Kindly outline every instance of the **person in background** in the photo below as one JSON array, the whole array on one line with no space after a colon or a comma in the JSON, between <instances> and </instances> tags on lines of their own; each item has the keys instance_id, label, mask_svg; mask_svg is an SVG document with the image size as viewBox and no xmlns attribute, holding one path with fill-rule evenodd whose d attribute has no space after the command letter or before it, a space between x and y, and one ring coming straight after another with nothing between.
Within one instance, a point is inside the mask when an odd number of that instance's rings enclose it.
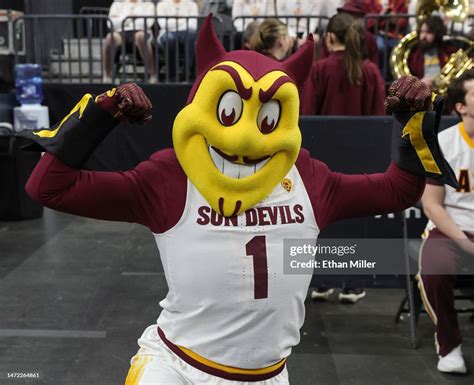
<instances>
[{"instance_id":1,"label":"person in background","mask_svg":"<svg viewBox=\"0 0 474 385\"><path fill-rule=\"evenodd\" d=\"M167 79L173 81L185 80L185 75L180 76L180 64L176 57L178 52L178 59L183 58L184 71L191 75L192 68L194 61L194 47L196 38L197 22L197 18L186 18L199 15L198 8L196 1L191 0L161 0L157 5L158 25L159 23L160 31L157 41L160 48L165 54L166 61Z\"/></svg>"},{"instance_id":2,"label":"person in background","mask_svg":"<svg viewBox=\"0 0 474 385\"><path fill-rule=\"evenodd\" d=\"M312 69L303 89L301 101L301 114L309 115L385 115L385 110L383 103L385 96L385 84L378 69L371 61L363 59L361 51L361 26L360 21L354 19L346 13L339 13L331 18L324 39L330 53L327 58L313 63Z\"/></svg>"},{"instance_id":3,"label":"person in background","mask_svg":"<svg viewBox=\"0 0 474 385\"><path fill-rule=\"evenodd\" d=\"M243 33L250 22L252 22L253 18L257 19L259 16L262 17L270 16L272 17L276 16L275 0L234 0L232 10L232 17L234 20L234 25L237 32Z\"/></svg>"},{"instance_id":4,"label":"person in background","mask_svg":"<svg viewBox=\"0 0 474 385\"><path fill-rule=\"evenodd\" d=\"M289 36L287 26L279 20L274 18L268 18L259 24L258 28L252 36L250 40L249 48L263 54L276 60L281 61L289 57L292 52L294 44L293 38Z\"/></svg>"},{"instance_id":5,"label":"person in background","mask_svg":"<svg viewBox=\"0 0 474 385\"><path fill-rule=\"evenodd\" d=\"M199 14L206 17L209 13L213 13L215 15L219 14L220 15L224 14L230 16L232 9L233 4L232 0L196 0L197 6L198 4Z\"/></svg>"},{"instance_id":6,"label":"person in background","mask_svg":"<svg viewBox=\"0 0 474 385\"><path fill-rule=\"evenodd\" d=\"M360 21L362 26L361 41L361 47L364 59L368 59L378 66L378 50L375 36L363 26L363 19L366 14L375 12L374 7L370 2L368 3L358 0L349 0L341 7L337 8L337 12L347 14ZM321 42L319 59L323 59L329 56L329 52L324 39Z\"/></svg>"},{"instance_id":7,"label":"person in background","mask_svg":"<svg viewBox=\"0 0 474 385\"><path fill-rule=\"evenodd\" d=\"M337 9L344 5L344 0L333 0L329 1L325 0L314 0L317 10L316 14L325 17L330 18L336 14L337 14ZM321 32L326 30L328 22L328 19L322 19L319 24L318 28Z\"/></svg>"},{"instance_id":8,"label":"person in background","mask_svg":"<svg viewBox=\"0 0 474 385\"><path fill-rule=\"evenodd\" d=\"M419 78L432 89L434 88L434 79L440 74L441 70L449 59L451 54L456 52L457 48L448 44L443 41L443 37L446 33L446 28L440 16L432 15L422 22L418 29L418 40L415 46L411 51L408 57L408 66L412 75Z\"/></svg>"},{"instance_id":9,"label":"person in background","mask_svg":"<svg viewBox=\"0 0 474 385\"><path fill-rule=\"evenodd\" d=\"M257 20L255 20L248 24L243 34L242 39L243 37L243 42L242 49L251 50L252 50L251 45L251 40L253 36L258 30L261 23L261 21Z\"/></svg>"},{"instance_id":10,"label":"person in background","mask_svg":"<svg viewBox=\"0 0 474 385\"><path fill-rule=\"evenodd\" d=\"M420 272L417 276L419 287L425 308L436 326L435 340L439 358L437 369L442 372L453 373L466 373L466 368L461 349L462 340L454 303L454 291L457 272L465 259L473 261L474 255L474 97L474 69L470 69L453 82L448 90L448 101L454 106L455 112L461 117L461 122L441 132L438 136L440 147L446 159L456 174L460 186L457 190L448 186L440 185L435 181L428 179L422 201L424 211L429 220L424 236L424 241L420 250L419 259Z\"/></svg>"},{"instance_id":11,"label":"person in background","mask_svg":"<svg viewBox=\"0 0 474 385\"><path fill-rule=\"evenodd\" d=\"M330 55L325 59L314 62L310 75L303 89L301 97L301 115L385 115L385 108L383 102L385 98L385 84L376 65L370 61L363 59L361 45L362 26L360 20L356 20L346 12L335 15L330 19L324 39ZM365 297L366 293L363 288L344 287L339 294L339 302L344 303L355 303ZM318 288L311 291L310 297L315 300L328 300L334 289Z\"/></svg>"},{"instance_id":12,"label":"person in background","mask_svg":"<svg viewBox=\"0 0 474 385\"><path fill-rule=\"evenodd\" d=\"M138 16L155 16L155 8L154 3L140 0L124 0L113 2L109 11L109 17L112 22L114 32L108 33L105 39L103 48L104 68L103 83L112 83L111 72L111 62L114 57L116 52L122 48L122 40L125 40L126 47L136 46L142 59L146 58L148 71L150 76L148 83L157 83L156 69L153 52L150 42L145 40L145 30L147 30L147 36L152 37L150 29L154 22L152 18L148 19L138 18L133 21L127 17ZM113 46L116 50L111 50Z\"/></svg>"},{"instance_id":13,"label":"person in background","mask_svg":"<svg viewBox=\"0 0 474 385\"><path fill-rule=\"evenodd\" d=\"M277 3L277 14L281 21L285 23L288 27L290 34L300 38L316 31L318 24L318 19L314 18L310 18L307 16L314 16L319 15L319 2L312 0L307 0L285 1L279 0ZM283 16L293 16L287 18ZM301 19L297 18L301 16Z\"/></svg>"},{"instance_id":14,"label":"person in background","mask_svg":"<svg viewBox=\"0 0 474 385\"><path fill-rule=\"evenodd\" d=\"M397 15L408 13L408 4L407 0L382 0L382 10L381 15L386 16L380 20L375 30L376 32L376 40L379 53L379 65L387 72L384 72L384 77L388 71L388 65L390 53L400 40L407 33L408 19L404 17L397 17Z\"/></svg>"}]
</instances>

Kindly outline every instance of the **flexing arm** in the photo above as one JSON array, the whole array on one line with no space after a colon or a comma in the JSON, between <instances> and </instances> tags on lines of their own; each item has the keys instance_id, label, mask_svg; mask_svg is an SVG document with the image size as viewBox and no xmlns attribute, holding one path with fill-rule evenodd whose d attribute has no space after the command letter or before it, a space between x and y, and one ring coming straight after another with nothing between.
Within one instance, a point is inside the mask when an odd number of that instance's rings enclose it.
<instances>
[{"instance_id":1,"label":"flexing arm","mask_svg":"<svg viewBox=\"0 0 474 385\"><path fill-rule=\"evenodd\" d=\"M150 172L146 173L142 171L149 167L142 163L134 170L123 172L99 172L75 169L66 165L53 155L46 153L35 168L26 185L26 190L32 199L47 207L60 211L82 216L99 219L140 223L149 227L153 226L149 213L146 209L147 194L153 193L147 186L146 177L151 177ZM157 167L154 177L160 180Z\"/></svg>"},{"instance_id":2,"label":"flexing arm","mask_svg":"<svg viewBox=\"0 0 474 385\"><path fill-rule=\"evenodd\" d=\"M414 175L401 169L392 162L385 173L356 175L343 174L331 171L325 164L320 161L311 158L305 149L297 163L298 168L301 173L317 219L318 225L322 229L327 225L339 219L373 215L400 211L411 206L419 200L425 185L425 178Z\"/></svg>"},{"instance_id":3,"label":"flexing arm","mask_svg":"<svg viewBox=\"0 0 474 385\"><path fill-rule=\"evenodd\" d=\"M326 190L322 195L321 201L324 205L321 210L323 218L328 224L338 219L374 215L400 211L415 204L421 198L425 185L425 178L419 177L404 171L392 163L388 168L385 173L365 175L351 175L335 173L329 173L326 180Z\"/></svg>"},{"instance_id":4,"label":"flexing arm","mask_svg":"<svg viewBox=\"0 0 474 385\"><path fill-rule=\"evenodd\" d=\"M80 169L81 164L85 162L95 148L117 123L119 119L137 122L149 120L149 112L151 105L139 88L134 85L127 85L101 95L94 101L90 94L86 96L57 127L49 130L36 130L30 136L47 151L35 168L26 185L26 191L35 200L50 208L78 215L101 219L135 222L155 228L154 218L147 209L150 201L155 202L155 206L159 204L159 193L149 186L161 185L160 167L156 160L141 163L136 169L125 172L95 172Z\"/></svg>"},{"instance_id":5,"label":"flexing arm","mask_svg":"<svg viewBox=\"0 0 474 385\"><path fill-rule=\"evenodd\" d=\"M440 182L456 186L457 182L453 172L439 148L437 137L438 114L429 112L432 108L431 94L428 88L418 79L411 77L405 77L394 82L390 88L390 95L387 99L386 103L390 110L395 112L392 145L392 157L393 161L385 173L368 175L346 175L332 172L322 163L312 159L310 166L306 161L306 167L299 165L302 170L309 168L305 183L321 228L335 220L357 216L363 216L398 211L411 206L419 200L424 188L426 175Z\"/></svg>"}]
</instances>

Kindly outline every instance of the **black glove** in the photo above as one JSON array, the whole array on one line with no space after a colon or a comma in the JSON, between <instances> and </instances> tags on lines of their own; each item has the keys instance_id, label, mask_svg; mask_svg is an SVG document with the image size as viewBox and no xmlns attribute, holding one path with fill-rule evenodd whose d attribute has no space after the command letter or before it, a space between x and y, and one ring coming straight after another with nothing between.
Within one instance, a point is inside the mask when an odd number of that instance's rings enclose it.
<instances>
[{"instance_id":1,"label":"black glove","mask_svg":"<svg viewBox=\"0 0 474 385\"><path fill-rule=\"evenodd\" d=\"M399 167L416 175L426 176L458 189L458 183L454 172L442 153L437 138L440 120L444 105L443 99L439 96L433 97L428 87L416 77L405 76L393 82L389 89L389 95L385 101L387 110L394 113L394 122L392 134L392 158Z\"/></svg>"},{"instance_id":2,"label":"black glove","mask_svg":"<svg viewBox=\"0 0 474 385\"><path fill-rule=\"evenodd\" d=\"M18 135L34 141L33 145L26 145L26 149L50 152L66 164L75 168L80 168L88 159L102 141L120 121L142 124L151 120L151 103L137 84L125 84L104 93L95 98L90 94L86 94L63 120L51 128L21 131Z\"/></svg>"}]
</instances>

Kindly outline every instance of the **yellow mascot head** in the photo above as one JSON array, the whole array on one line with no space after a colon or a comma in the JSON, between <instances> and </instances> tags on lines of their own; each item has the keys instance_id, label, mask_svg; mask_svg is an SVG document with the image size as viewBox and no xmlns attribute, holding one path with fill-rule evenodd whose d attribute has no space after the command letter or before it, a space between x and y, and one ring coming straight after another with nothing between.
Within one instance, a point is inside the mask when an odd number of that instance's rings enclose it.
<instances>
[{"instance_id":1,"label":"yellow mascot head","mask_svg":"<svg viewBox=\"0 0 474 385\"><path fill-rule=\"evenodd\" d=\"M238 215L265 199L284 178L296 161L301 145L301 134L298 126L299 110L299 89L309 74L313 56L313 42L311 38L294 54L282 63L253 51L238 51L226 52L213 30L210 15L200 30L196 45L197 79L190 93L187 104L176 117L173 128L173 143L178 160L187 176L215 211L226 217Z\"/></svg>"}]
</instances>

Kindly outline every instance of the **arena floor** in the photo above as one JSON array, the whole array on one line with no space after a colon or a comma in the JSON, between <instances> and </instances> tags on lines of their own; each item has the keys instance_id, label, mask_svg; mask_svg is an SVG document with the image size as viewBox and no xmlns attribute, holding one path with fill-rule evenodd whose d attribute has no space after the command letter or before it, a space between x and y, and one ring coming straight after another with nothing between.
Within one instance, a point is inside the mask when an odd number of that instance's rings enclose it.
<instances>
[{"instance_id":1,"label":"arena floor","mask_svg":"<svg viewBox=\"0 0 474 385\"><path fill-rule=\"evenodd\" d=\"M167 289L152 235L144 228L137 225L89 220L46 210L42 219L17 222L0 222L0 385L42 384L47 385L73 385L86 384L109 385L123 384L129 365L129 359L137 350L136 340L146 326L155 323L159 310L158 301L165 296ZM307 316L302 332L302 341L288 361L291 385L395 385L474 384L474 324L470 323L468 315L461 315L460 320L464 341L463 349L470 372L464 376L443 375L435 370L437 359L434 351L432 326L427 316L422 314L418 328L420 348L415 351L409 347L407 321L394 325L393 317L402 295L401 289L368 290L368 296L356 305L340 305L335 297L328 303L307 302ZM39 379L8 378L9 373L30 373L39 375Z\"/></svg>"}]
</instances>

